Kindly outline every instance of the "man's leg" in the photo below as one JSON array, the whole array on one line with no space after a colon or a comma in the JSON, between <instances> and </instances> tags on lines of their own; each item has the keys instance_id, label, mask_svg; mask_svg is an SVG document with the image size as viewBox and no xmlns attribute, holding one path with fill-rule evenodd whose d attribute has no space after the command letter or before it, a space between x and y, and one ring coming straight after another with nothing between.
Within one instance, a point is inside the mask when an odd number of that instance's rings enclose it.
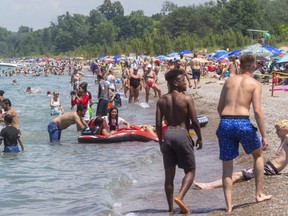
<instances>
[{"instance_id":1,"label":"man's leg","mask_svg":"<svg viewBox=\"0 0 288 216\"><path fill-rule=\"evenodd\" d=\"M261 147L252 152L252 154L254 158L254 171L256 190L256 200L257 202L261 202L272 198L272 196L270 195L266 195L262 192L263 186L264 167L264 160Z\"/></svg>"},{"instance_id":2,"label":"man's leg","mask_svg":"<svg viewBox=\"0 0 288 216\"><path fill-rule=\"evenodd\" d=\"M232 211L232 194L233 182L232 178L233 168L233 160L228 160L230 161L222 161L223 169L222 182L223 180L223 188L226 204L227 213Z\"/></svg>"},{"instance_id":3,"label":"man's leg","mask_svg":"<svg viewBox=\"0 0 288 216\"><path fill-rule=\"evenodd\" d=\"M195 181L193 182L195 186L199 187L198 188L207 190L216 188L224 186L222 185L223 181L224 180L220 179L212 182L207 183L195 182ZM232 177L233 184L240 181L240 180L244 180L244 179L243 175L241 171L237 171L239 172L233 172Z\"/></svg>"},{"instance_id":4,"label":"man's leg","mask_svg":"<svg viewBox=\"0 0 288 216\"><path fill-rule=\"evenodd\" d=\"M174 181L176 166L171 166L173 167L166 168L165 171L165 191L168 204L169 210L169 212L173 212L173 201L174 185Z\"/></svg>"}]
</instances>

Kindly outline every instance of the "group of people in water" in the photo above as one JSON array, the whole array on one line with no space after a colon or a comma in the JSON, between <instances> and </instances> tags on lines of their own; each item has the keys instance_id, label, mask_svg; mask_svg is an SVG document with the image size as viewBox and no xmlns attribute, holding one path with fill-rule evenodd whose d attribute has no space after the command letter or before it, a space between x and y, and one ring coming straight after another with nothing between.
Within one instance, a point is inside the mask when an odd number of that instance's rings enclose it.
<instances>
[{"instance_id":1,"label":"group of people in water","mask_svg":"<svg viewBox=\"0 0 288 216\"><path fill-rule=\"evenodd\" d=\"M275 125L276 133L280 137L281 143L277 151L276 158L264 164L263 153L267 148L268 144L261 102L262 85L252 77L256 63L255 57L251 55L243 55L238 62L231 62L228 67L230 71L229 77L225 82L222 89L217 109L220 117L220 121L216 133L219 143L220 150L219 154L223 164L222 180L210 183L203 183L194 181L196 167L195 163L194 146L198 150L203 148L202 136L193 97L187 93L187 84L192 89L194 83L194 88L201 88L200 79L203 68L196 58L189 64L193 73L192 82L187 71L188 66L183 58L174 62L173 65L168 65L164 76L167 82L168 92L163 95L157 84L157 64L153 69L151 59L147 58L141 66L132 68L123 63L122 72L122 87L117 89L116 78L111 68L106 71L94 71L97 77L95 81L98 86L98 98L96 114L94 118L91 114L92 98L87 82L80 82L85 75L77 66L71 76L71 106L76 107L76 111L64 112L58 91L54 91L50 99L51 115L57 115L48 125L49 138L51 142L59 141L63 130L76 123L78 130L84 132L93 128L93 133L105 136L111 136L121 127L129 128L131 124L119 116L119 111L115 104L108 106L111 101L111 95L124 88L124 96L128 96L128 103L139 102L139 92L143 87L145 91L145 100L148 104L151 87L155 97L159 97L156 108L156 129L149 125L140 126L142 129L158 137L160 150L162 152L165 172L165 180L164 184L169 212L174 212L174 201L180 208L182 213L186 214L190 212L183 199L193 183L200 188L207 189L223 186L227 212L232 212L232 193L233 183L242 180L247 180L255 177L256 191L255 200L259 202L269 200L272 196L263 193L263 175L274 175L280 173L288 164L287 154L288 150L288 120L277 121ZM239 154L239 143L241 143L246 153L254 155L254 169L233 173L233 161ZM1 105L5 112L4 119L6 126L13 127L13 135L19 128L19 120L16 113L11 106L11 102L1 98L1 90L0 92ZM0 140L4 138L5 152L6 147L13 145L18 147L17 142L24 149L19 133L8 140L6 130L2 129L0 133ZM176 166L184 170L184 175L179 192L174 198L174 180L176 173ZM261 137L260 139L255 128L249 118L251 104ZM195 144L189 133L190 121L197 136ZM138 72L142 69L143 73Z\"/></svg>"}]
</instances>

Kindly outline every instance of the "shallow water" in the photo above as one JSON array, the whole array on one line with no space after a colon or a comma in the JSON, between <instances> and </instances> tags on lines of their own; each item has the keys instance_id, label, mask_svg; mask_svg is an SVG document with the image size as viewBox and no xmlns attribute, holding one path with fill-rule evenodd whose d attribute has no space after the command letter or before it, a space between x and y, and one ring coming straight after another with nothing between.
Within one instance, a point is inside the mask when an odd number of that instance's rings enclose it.
<instances>
[{"instance_id":1,"label":"shallow water","mask_svg":"<svg viewBox=\"0 0 288 216\"><path fill-rule=\"evenodd\" d=\"M0 157L1 172L0 177L0 215L62 215L168 215L163 183L164 179L164 172L158 143L153 141L145 143L135 142L129 142L113 144L79 144L77 140L78 134L74 125L63 131L60 143L50 144L46 127L51 120L49 103L49 99L46 95L47 90L58 90L66 113L71 110L69 93L72 88L69 83L70 79L68 75L59 76L55 75L34 77L22 75L11 77L0 76L0 88L6 92L4 96L10 99L14 108L20 114L22 137L27 151L16 156L4 156ZM218 148L216 143L208 143L204 142L204 149L196 152L197 169L196 180L201 181L210 181L221 177L221 164L218 158ZM206 191L191 189L185 197L185 201L195 215L205 215L211 211L225 207L222 189ZM120 116L134 124L155 124L155 111L156 99L151 99L148 106L144 102L144 96L142 91L140 104L127 105L127 101L123 97L123 105L120 109ZM92 94L94 101L96 101L97 87L94 83L95 76L84 76L83 81L89 82L88 89ZM175 193L179 190L183 174L183 170L177 170L175 182ZM26 94L25 91L28 86L39 90L33 94ZM12 85L12 79L17 79L17 86ZM96 105L93 110L95 116Z\"/></svg>"}]
</instances>

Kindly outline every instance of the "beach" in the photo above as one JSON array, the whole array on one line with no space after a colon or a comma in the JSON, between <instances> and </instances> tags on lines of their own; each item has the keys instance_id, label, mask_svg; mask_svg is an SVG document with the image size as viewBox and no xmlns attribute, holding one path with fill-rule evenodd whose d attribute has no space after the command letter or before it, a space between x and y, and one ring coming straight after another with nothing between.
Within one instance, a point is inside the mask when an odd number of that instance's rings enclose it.
<instances>
[{"instance_id":1,"label":"beach","mask_svg":"<svg viewBox=\"0 0 288 216\"><path fill-rule=\"evenodd\" d=\"M288 215L288 201L287 199L288 187L287 179L288 181L287 168L285 168L280 175L270 177L264 176L263 186L264 190L264 193L274 195L271 200L261 203L255 203L255 183L254 179L247 182L236 183L233 188L233 197L234 209L232 215ZM208 125L202 129L204 143L209 142L217 142L217 138L215 134L219 121L219 117L217 111L217 106L223 82L209 79L202 79L201 84L202 87L196 91L194 89L188 91L194 96L196 105L197 112L205 114L209 119ZM284 91L275 91L273 98L270 91L271 85L263 85L262 100L262 106L265 119L266 130L269 142L269 148L264 154L265 161L272 159L280 143L280 141L275 132L274 123L280 119L287 119L287 101L288 93ZM247 155L242 151L240 155L234 162L234 167L251 168L253 165L253 160L252 155ZM208 215L225 215L225 203L223 203L223 209L217 210L212 210ZM252 107L250 116L253 123L256 127L256 122L253 113ZM205 182L205 177L197 176L196 174L196 179ZM222 169L214 171L219 173L219 178L221 178L222 173ZM197 167L201 170L201 164ZM205 151L205 144L202 150ZM240 170L234 169L235 172ZM224 196L222 190L221 191L222 195Z\"/></svg>"}]
</instances>

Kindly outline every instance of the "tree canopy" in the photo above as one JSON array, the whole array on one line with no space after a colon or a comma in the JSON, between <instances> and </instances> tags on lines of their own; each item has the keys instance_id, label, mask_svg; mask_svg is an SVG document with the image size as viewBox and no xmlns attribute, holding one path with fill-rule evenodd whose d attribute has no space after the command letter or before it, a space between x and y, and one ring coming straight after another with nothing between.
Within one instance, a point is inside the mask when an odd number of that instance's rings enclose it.
<instances>
[{"instance_id":1,"label":"tree canopy","mask_svg":"<svg viewBox=\"0 0 288 216\"><path fill-rule=\"evenodd\" d=\"M165 1L159 13L147 17L142 10L133 11L128 15L124 15L124 9L120 1L111 2L110 0L104 0L102 5L91 10L88 16L66 12L58 17L55 23L51 22L49 27L35 31L31 28L26 26L20 26L17 32L12 32L0 27L0 57L15 57L45 55L63 55L74 52L85 53L87 58L103 55L118 55L123 52L141 54L159 55L183 49L200 50L206 48L212 49L217 47L234 49L247 45L250 41L248 29L260 29L269 31L273 39L268 41L272 46L276 42L287 42L288 20L286 9L288 8L288 0L222 0L210 1L200 5L179 6L169 1ZM259 33L254 37L259 38L264 36Z\"/></svg>"}]
</instances>

